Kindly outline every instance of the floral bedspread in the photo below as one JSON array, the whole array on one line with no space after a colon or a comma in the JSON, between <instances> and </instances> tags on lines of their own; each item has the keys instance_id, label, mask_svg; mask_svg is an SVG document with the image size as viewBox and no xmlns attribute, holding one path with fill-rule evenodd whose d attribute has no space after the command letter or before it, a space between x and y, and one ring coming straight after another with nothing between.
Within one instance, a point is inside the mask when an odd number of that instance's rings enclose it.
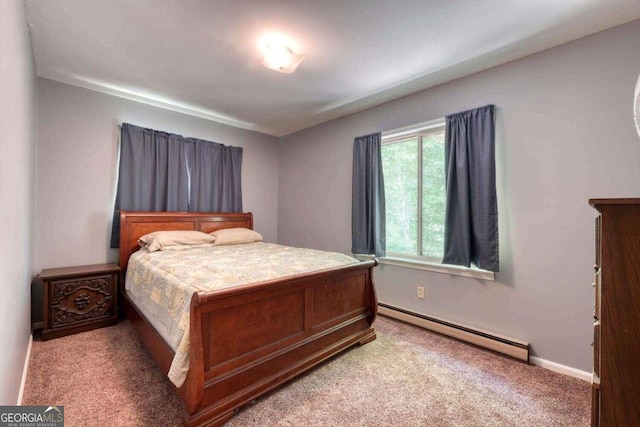
<instances>
[{"instance_id":1,"label":"floral bedspread","mask_svg":"<svg viewBox=\"0 0 640 427\"><path fill-rule=\"evenodd\" d=\"M125 281L127 294L176 353L168 377L178 388L182 385L188 372L189 322L189 311L191 296L198 291L209 291L337 267L359 262L353 257L338 253L291 247L261 242L245 244L217 246L181 247L150 253L144 250L137 251L130 257Z\"/></svg>"}]
</instances>

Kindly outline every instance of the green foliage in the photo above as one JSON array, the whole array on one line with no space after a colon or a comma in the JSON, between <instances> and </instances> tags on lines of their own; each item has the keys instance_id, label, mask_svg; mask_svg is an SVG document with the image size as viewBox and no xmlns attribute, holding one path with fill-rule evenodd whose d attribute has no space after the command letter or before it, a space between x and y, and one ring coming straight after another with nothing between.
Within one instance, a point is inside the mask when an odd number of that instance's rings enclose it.
<instances>
[{"instance_id":1,"label":"green foliage","mask_svg":"<svg viewBox=\"0 0 640 427\"><path fill-rule=\"evenodd\" d=\"M386 230L387 252L423 256L431 258L441 258L443 254L445 201L444 140L444 130L436 133L430 133L421 137L421 147L417 137L382 145L383 170L385 182L386 214ZM418 228L422 222L422 242L418 242ZM418 174L420 152L422 152L422 173ZM418 220L419 202L422 208L422 221ZM422 184L422 202L419 201L419 188Z\"/></svg>"},{"instance_id":2,"label":"green foliage","mask_svg":"<svg viewBox=\"0 0 640 427\"><path fill-rule=\"evenodd\" d=\"M422 138L423 154L423 169L422 228L422 255L442 259L444 247L444 231L446 198L445 183L444 150L444 132L430 134Z\"/></svg>"},{"instance_id":3,"label":"green foliage","mask_svg":"<svg viewBox=\"0 0 640 427\"><path fill-rule=\"evenodd\" d=\"M417 221L418 181L418 139L411 139L396 143L382 145L382 159L385 184L386 222L386 239L388 252L417 255Z\"/></svg>"}]
</instances>

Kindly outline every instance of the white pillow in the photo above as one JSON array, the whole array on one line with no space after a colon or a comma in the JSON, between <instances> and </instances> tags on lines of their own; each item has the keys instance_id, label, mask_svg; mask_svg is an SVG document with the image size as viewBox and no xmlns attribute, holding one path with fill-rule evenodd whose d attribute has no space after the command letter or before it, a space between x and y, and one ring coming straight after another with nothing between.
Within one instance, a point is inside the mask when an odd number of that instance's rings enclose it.
<instances>
[{"instance_id":1,"label":"white pillow","mask_svg":"<svg viewBox=\"0 0 640 427\"><path fill-rule=\"evenodd\" d=\"M215 237L204 232L191 230L176 230L174 231L156 231L143 236L138 240L139 246L147 248L149 252L153 252L167 246L184 245L196 245L208 243L212 243L215 239Z\"/></svg>"},{"instance_id":2,"label":"white pillow","mask_svg":"<svg viewBox=\"0 0 640 427\"><path fill-rule=\"evenodd\" d=\"M195 249L202 248L209 248L214 246L214 244L212 243L208 243L204 244L182 245L165 246L161 247L159 251L179 251Z\"/></svg>"},{"instance_id":3,"label":"white pillow","mask_svg":"<svg viewBox=\"0 0 640 427\"><path fill-rule=\"evenodd\" d=\"M260 241L263 239L262 235L256 231L245 228L230 228L226 229L220 229L209 234L215 238L214 245L225 245L249 243Z\"/></svg>"}]
</instances>

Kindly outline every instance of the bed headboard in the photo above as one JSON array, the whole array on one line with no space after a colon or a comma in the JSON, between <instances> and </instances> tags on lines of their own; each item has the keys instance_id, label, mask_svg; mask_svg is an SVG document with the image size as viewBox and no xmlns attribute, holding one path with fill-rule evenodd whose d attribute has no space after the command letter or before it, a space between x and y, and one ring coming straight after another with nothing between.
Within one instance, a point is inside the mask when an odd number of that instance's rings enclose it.
<instances>
[{"instance_id":1,"label":"bed headboard","mask_svg":"<svg viewBox=\"0 0 640 427\"><path fill-rule=\"evenodd\" d=\"M230 228L244 228L253 229L253 218L252 213L198 213L176 212L144 212L120 211L120 237L119 264L122 272L121 280L124 276L130 255L139 249L138 239L143 236L154 231L173 230L196 230L208 233L219 229ZM124 281L122 280L120 286L124 289Z\"/></svg>"}]
</instances>

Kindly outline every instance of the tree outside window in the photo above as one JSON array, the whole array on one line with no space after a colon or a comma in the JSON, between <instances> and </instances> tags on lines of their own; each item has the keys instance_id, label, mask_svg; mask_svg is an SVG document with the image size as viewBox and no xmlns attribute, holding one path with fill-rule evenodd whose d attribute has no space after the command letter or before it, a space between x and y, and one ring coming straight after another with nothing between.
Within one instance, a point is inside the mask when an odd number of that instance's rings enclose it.
<instances>
[{"instance_id":1,"label":"tree outside window","mask_svg":"<svg viewBox=\"0 0 640 427\"><path fill-rule=\"evenodd\" d=\"M446 201L444 159L444 122L434 127L418 132L405 132L400 136L383 138L382 153L383 170L385 183L386 217L386 241L388 255L402 256L440 262L443 256L445 207Z\"/></svg>"}]
</instances>

